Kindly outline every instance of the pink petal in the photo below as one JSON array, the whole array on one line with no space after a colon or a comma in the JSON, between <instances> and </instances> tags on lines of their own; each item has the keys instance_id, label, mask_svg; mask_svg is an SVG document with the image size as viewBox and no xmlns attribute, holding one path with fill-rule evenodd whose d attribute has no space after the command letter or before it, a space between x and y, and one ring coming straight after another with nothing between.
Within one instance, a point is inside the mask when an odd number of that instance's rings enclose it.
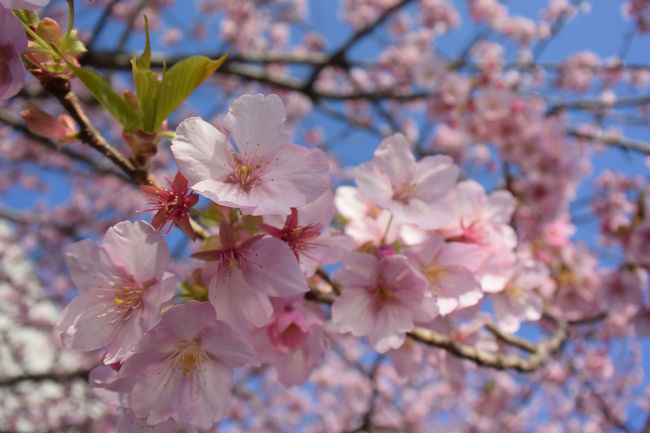
<instances>
[{"instance_id":1,"label":"pink petal","mask_svg":"<svg viewBox=\"0 0 650 433\"><path fill-rule=\"evenodd\" d=\"M95 350L103 347L113 340L118 329L119 323L108 323L115 318L112 314L104 314L106 310L106 302L112 302L112 292L104 291L105 298L98 298L98 290L84 292L72 300L63 311L56 325L57 331L61 333L63 344L67 347L79 350Z\"/></svg>"},{"instance_id":2,"label":"pink petal","mask_svg":"<svg viewBox=\"0 0 650 433\"><path fill-rule=\"evenodd\" d=\"M374 295L363 289L344 287L342 294L336 299L332 306L332 322L339 327L340 332L350 332L356 336L364 336L371 332L376 322L377 313L374 306Z\"/></svg>"},{"instance_id":3,"label":"pink petal","mask_svg":"<svg viewBox=\"0 0 650 433\"><path fill-rule=\"evenodd\" d=\"M192 187L199 182L208 179L225 180L230 173L231 154L234 150L226 137L212 125L198 117L192 117L181 122L176 131L176 137L172 141L171 150L177 162L180 171Z\"/></svg>"},{"instance_id":4,"label":"pink petal","mask_svg":"<svg viewBox=\"0 0 650 433\"><path fill-rule=\"evenodd\" d=\"M275 181L282 180L289 182L304 195L305 201L297 205L291 205L291 207L301 206L314 200L324 193L329 188L330 182L328 173L329 167L328 161L322 150L318 149L309 149L296 145L288 145L277 149L270 157L272 164L272 169L262 176L263 183L267 183L274 179Z\"/></svg>"},{"instance_id":5,"label":"pink petal","mask_svg":"<svg viewBox=\"0 0 650 433\"><path fill-rule=\"evenodd\" d=\"M204 329L201 333L202 346L206 352L208 352L225 364L231 367L238 367L244 365L250 365L255 366L259 365L256 353L250 345L246 343L243 337L224 322L218 321Z\"/></svg>"},{"instance_id":6,"label":"pink petal","mask_svg":"<svg viewBox=\"0 0 650 433\"><path fill-rule=\"evenodd\" d=\"M404 343L405 333L409 331L413 328L413 323L411 313L404 305L397 303L388 303L378 312L376 323L373 329L368 335L368 339L370 343L378 352L383 353L391 349L397 349Z\"/></svg>"},{"instance_id":7,"label":"pink petal","mask_svg":"<svg viewBox=\"0 0 650 433\"><path fill-rule=\"evenodd\" d=\"M354 252L345 257L343 261L343 266L335 274L334 279L345 287L359 287L357 288L373 287L376 283L378 275L378 261L373 255Z\"/></svg>"},{"instance_id":8,"label":"pink petal","mask_svg":"<svg viewBox=\"0 0 650 433\"><path fill-rule=\"evenodd\" d=\"M516 200L509 191L500 190L492 193L488 198L488 208L486 217L494 223L508 224L509 223L516 206Z\"/></svg>"},{"instance_id":9,"label":"pink petal","mask_svg":"<svg viewBox=\"0 0 650 433\"><path fill-rule=\"evenodd\" d=\"M220 278L218 277L215 286L210 288L209 295L212 304L217 312L217 318L226 322L236 329L247 330L253 327L260 327L269 323L273 312L273 308L267 295L250 287L243 274L241 269L235 266Z\"/></svg>"},{"instance_id":10,"label":"pink petal","mask_svg":"<svg viewBox=\"0 0 650 433\"><path fill-rule=\"evenodd\" d=\"M276 238L264 238L251 245L246 256L251 268L246 270L244 277L252 287L269 295L278 297L289 296L309 291L305 277L293 253L286 243Z\"/></svg>"},{"instance_id":11,"label":"pink petal","mask_svg":"<svg viewBox=\"0 0 650 433\"><path fill-rule=\"evenodd\" d=\"M469 271L476 272L480 267L484 260L484 255L480 248L476 245L457 242L451 242L444 245L437 259L440 266L445 267L453 266L458 267L463 267Z\"/></svg>"},{"instance_id":12,"label":"pink petal","mask_svg":"<svg viewBox=\"0 0 650 433\"><path fill-rule=\"evenodd\" d=\"M89 239L85 239L70 246L66 252L65 258L72 281L79 288L85 289L94 288L100 288L111 289L111 283L116 272L111 263L106 252Z\"/></svg>"},{"instance_id":13,"label":"pink petal","mask_svg":"<svg viewBox=\"0 0 650 433\"><path fill-rule=\"evenodd\" d=\"M286 116L282 100L275 94L264 95L260 94L253 95L247 94L239 97L231 104L230 109L224 120L224 125L231 135L240 153L244 153L250 150L257 152L261 155L265 155L271 152L277 147L289 144L289 136L284 130L284 123Z\"/></svg>"},{"instance_id":14,"label":"pink petal","mask_svg":"<svg viewBox=\"0 0 650 433\"><path fill-rule=\"evenodd\" d=\"M143 283L153 279L159 279L168 268L170 263L170 257L167 245L160 234L148 223L141 221L132 222L124 221L109 228L103 240L102 247L107 253L114 266L123 268L127 272L134 277L137 282Z\"/></svg>"},{"instance_id":15,"label":"pink petal","mask_svg":"<svg viewBox=\"0 0 650 433\"><path fill-rule=\"evenodd\" d=\"M412 191L413 196L417 197L425 201L432 201L440 197L452 188L456 183L459 173L459 169L453 162L452 158L442 155L424 157L418 162L411 182L417 186Z\"/></svg>"},{"instance_id":16,"label":"pink petal","mask_svg":"<svg viewBox=\"0 0 650 433\"><path fill-rule=\"evenodd\" d=\"M372 162L384 173L390 178L394 185L400 185L408 182L415 168L416 161L411 151L411 145L404 135L399 132L384 139L376 150Z\"/></svg>"},{"instance_id":17,"label":"pink petal","mask_svg":"<svg viewBox=\"0 0 650 433\"><path fill-rule=\"evenodd\" d=\"M375 201L379 204L384 206L391 201L394 193L392 179L377 165L372 161L357 166L354 170L354 175L356 184L359 190L362 194Z\"/></svg>"}]
</instances>

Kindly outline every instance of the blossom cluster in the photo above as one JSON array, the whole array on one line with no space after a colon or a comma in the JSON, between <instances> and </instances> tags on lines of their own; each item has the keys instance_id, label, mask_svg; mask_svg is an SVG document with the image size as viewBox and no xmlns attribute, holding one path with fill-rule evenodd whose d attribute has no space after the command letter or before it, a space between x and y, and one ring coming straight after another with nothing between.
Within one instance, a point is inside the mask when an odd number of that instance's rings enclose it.
<instances>
[{"instance_id":1,"label":"blossom cluster","mask_svg":"<svg viewBox=\"0 0 650 433\"><path fill-rule=\"evenodd\" d=\"M573 16L588 11L588 3L553 0L535 17L518 16L499 0L467 0L467 12L449 0L342 0L340 16L350 24L355 35L330 56L323 36L302 25L309 19L306 0L206 0L197 4L201 13L190 31L165 27L162 11L174 1L90 3L87 8L107 6L100 24L121 20L137 34L148 26L146 52L131 65L122 58L98 59L86 34L80 36L92 52L80 59L86 68L133 68L136 93L113 94L121 109L149 117L149 108L169 101L146 96L149 76L155 82L158 54L149 58L149 35L166 47L191 37L198 52L210 18L219 18L220 35L236 49L228 63L204 84L218 99L250 91L249 81L270 84L279 95L243 95L217 120L188 117L172 133L166 123L128 130L97 115L106 115L72 79L82 47L71 26L64 35L56 21L12 8L38 9L48 0L0 0L0 100L19 93L28 70L38 81L7 103L2 122L13 122L10 111L23 111L25 137L0 129L0 154L12 171L0 180L2 193L14 187L46 191L47 184L32 173L33 164L64 172L70 183L70 201L54 208L36 207L34 215L6 212L17 221L15 238L32 251L50 294L69 301L70 285L64 267L78 291L57 322L57 334L68 349L99 352L102 364L90 373L91 390L119 414L118 432L214 431L217 423L226 431L429 431L442 423L449 431L601 431L620 423L616 412L638 397L640 352L631 337L649 337L650 187L647 179L606 171L596 181L592 197L576 199L603 143L638 149L644 144L626 143L621 131L601 131L600 121L642 122L648 115L647 97L616 100L620 87L647 88L650 68L625 61L626 47L610 59L585 49L553 62L538 62L540 51ZM336 147L348 132L357 130L377 136L373 159L350 170L338 167ZM448 56L444 35L460 25L463 12L482 30L460 56ZM647 1L629 0L621 12L634 21L626 41L649 29ZM576 214L590 202L598 223L601 246L576 243L572 237L587 238ZM30 301L2 284L0 290L16 320L31 320ZM351 47L361 38L379 36L376 28L385 29L373 58L358 62ZM518 366L539 363L536 374L517 378L479 365L503 368L514 358ZM309 117L312 109L347 126L333 137ZM71 84L66 103L40 96L53 93L51 83ZM12 365L34 357L18 336ZM156 212L150 223L127 221L136 209ZM513 336L522 329L543 335L535 343ZM79 241L58 255L62 244L105 233L102 241ZM187 103L169 121L195 115ZM103 165L96 150L118 162L116 168ZM543 400L551 398L559 405L547 414ZM164 187L156 179L179 169ZM294 145L294 133L313 148ZM55 5L46 12L54 18L63 11ZM65 109L57 119L44 111ZM170 137L172 147L161 145L161 137ZM584 125L585 113L599 122ZM10 356L0 350L0 366ZM619 351L630 358L613 361ZM11 397L11 411L21 405ZM12 418L11 428L25 428Z\"/></svg>"},{"instance_id":2,"label":"blossom cluster","mask_svg":"<svg viewBox=\"0 0 650 433\"><path fill-rule=\"evenodd\" d=\"M196 116L179 124L171 149L180 171L168 189L146 186L145 191L154 201L155 227L145 222L122 222L110 228L99 245L87 239L71 246L66 255L70 276L81 292L66 308L57 325L66 346L82 350L104 349L103 364L91 373L91 385L101 399L125 411L124 425L167 429L178 423L187 427L210 428L223 417L229 405L234 366L272 365L280 382L287 385L303 384L321 362L327 347L324 310L303 296L318 282L317 269L341 261L332 282L340 293L331 306L331 320L337 332L364 337L375 350L399 358L399 350L409 350L404 336L416 326L435 328L441 319L475 314L483 297L492 299L497 322L505 331L516 332L522 322L541 319L543 288L553 284L546 266L518 247L515 234L509 223L515 208L515 198L505 189L487 194L481 185L471 180L458 181L460 170L449 156L435 155L416 160L406 137L398 133L383 140L370 161L355 168L356 187L342 185L333 194L329 186L328 163L322 151L292 144L284 128L285 108L277 95L243 95L233 102L220 130ZM188 211L199 201L188 192L190 188L208 199L219 230L205 238L192 255L200 264L176 293L168 247L157 229L174 222L194 239ZM337 212L344 226L330 226ZM181 305L174 301L175 294L185 299Z\"/></svg>"}]
</instances>

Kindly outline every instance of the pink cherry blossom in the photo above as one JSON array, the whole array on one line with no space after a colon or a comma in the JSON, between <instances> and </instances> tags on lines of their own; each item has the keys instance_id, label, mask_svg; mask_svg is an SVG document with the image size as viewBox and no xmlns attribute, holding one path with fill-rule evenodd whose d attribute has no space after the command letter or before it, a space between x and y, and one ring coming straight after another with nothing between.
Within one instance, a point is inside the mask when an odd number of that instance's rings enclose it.
<instances>
[{"instance_id":1,"label":"pink cherry blossom","mask_svg":"<svg viewBox=\"0 0 650 433\"><path fill-rule=\"evenodd\" d=\"M452 208L453 216L450 221L441 231L446 238L479 245L485 254L486 259L478 272L484 292L497 292L501 290L510 276L515 259L513 251L517 241L515 231L508 225L515 208L515 199L509 192L500 190L494 192L488 196L481 185L470 180L458 183L448 195L447 200Z\"/></svg>"},{"instance_id":2,"label":"pink cherry blossom","mask_svg":"<svg viewBox=\"0 0 650 433\"><path fill-rule=\"evenodd\" d=\"M291 214L287 216L283 225L277 216L264 217L265 223L257 225L263 230L272 236L281 239L290 247L299 262L301 267L307 276L312 275L318 266L331 264L340 261L352 248L352 239L344 234L328 229L334 215L333 192L329 189L316 200L297 209L293 207Z\"/></svg>"},{"instance_id":3,"label":"pink cherry blossom","mask_svg":"<svg viewBox=\"0 0 650 433\"><path fill-rule=\"evenodd\" d=\"M168 233L174 223L178 224L185 234L189 236L192 240L196 240L196 235L190 223L188 213L191 208L197 203L199 198L197 194L189 192L187 181L179 171L172 182L166 179L170 189L148 185L140 186L146 197L154 201L146 203L153 207L146 211L157 211L152 220L152 224L156 229L161 230L165 225L169 225L167 232Z\"/></svg>"},{"instance_id":4,"label":"pink cherry blossom","mask_svg":"<svg viewBox=\"0 0 650 433\"><path fill-rule=\"evenodd\" d=\"M542 317L543 302L540 293L552 291L553 287L549 288L544 286L554 286L553 282L550 278L548 268L539 262L524 258L520 258L514 270L513 275L501 292L495 294L493 298L493 307L499 328L510 333L518 332L522 321L537 321Z\"/></svg>"},{"instance_id":5,"label":"pink cherry blossom","mask_svg":"<svg viewBox=\"0 0 650 433\"><path fill-rule=\"evenodd\" d=\"M646 271L640 268L631 268L623 267L618 269L605 271L602 274L600 287L602 296L599 299L604 310L611 312L628 308L638 309L643 305L644 297L644 290L648 281Z\"/></svg>"},{"instance_id":6,"label":"pink cherry blossom","mask_svg":"<svg viewBox=\"0 0 650 433\"><path fill-rule=\"evenodd\" d=\"M289 297L281 300L274 301L274 313L270 323L267 327L255 330L249 334L249 341L257 352L262 362L270 364L274 369L280 382L286 386L301 385L308 379L313 369L321 364L327 345L323 331L324 321L324 315L321 309L316 305L307 303L303 300L293 300Z\"/></svg>"},{"instance_id":7,"label":"pink cherry blossom","mask_svg":"<svg viewBox=\"0 0 650 433\"><path fill-rule=\"evenodd\" d=\"M417 225L426 229L438 228L448 223L450 212L448 205L441 198L456 182L459 172L458 167L453 164L452 159L446 156L436 156L426 157L417 162L411 152L409 143L403 135L396 134L383 140L375 152L373 160L358 166L355 170L355 180L361 192L380 206L386 208L399 220Z\"/></svg>"},{"instance_id":8,"label":"pink cherry blossom","mask_svg":"<svg viewBox=\"0 0 650 433\"><path fill-rule=\"evenodd\" d=\"M224 416L229 406L234 367L259 364L253 349L242 337L225 323L217 319L213 307L207 302L190 301L185 304L175 306L165 313L161 321L145 335L135 349L135 354L126 360L119 373L120 378L130 377L134 384L130 394L129 407L138 418L146 418L149 425L155 425L171 419L205 429L212 427Z\"/></svg>"},{"instance_id":9,"label":"pink cherry blossom","mask_svg":"<svg viewBox=\"0 0 650 433\"><path fill-rule=\"evenodd\" d=\"M287 244L276 238L263 238L256 236L238 243L230 226L223 218L220 223L220 234L221 248L195 253L194 257L209 261L205 269L205 281L209 282L209 298L217 312L219 318L239 330L248 330L253 327L262 327L270 321L273 311L269 296L276 297L291 296L308 291L306 279L293 253Z\"/></svg>"},{"instance_id":10,"label":"pink cherry blossom","mask_svg":"<svg viewBox=\"0 0 650 433\"><path fill-rule=\"evenodd\" d=\"M0 5L0 100L8 99L17 94L22 87L25 79L25 68L20 55L27 49L27 38L22 24L18 18L14 16L10 9L15 7L11 1L8 5L6 1Z\"/></svg>"},{"instance_id":11,"label":"pink cherry blossom","mask_svg":"<svg viewBox=\"0 0 650 433\"><path fill-rule=\"evenodd\" d=\"M631 263L640 265L650 269L650 219L647 219L634 227L626 243L624 252L625 254L625 258Z\"/></svg>"},{"instance_id":12,"label":"pink cherry blossom","mask_svg":"<svg viewBox=\"0 0 650 433\"><path fill-rule=\"evenodd\" d=\"M412 263L429 281L430 288L435 296L440 315L446 315L457 309L461 309L477 304L483 296L483 292L475 274L483 262L484 258L480 248L475 245L456 242L445 243L444 239L438 234L434 233L423 243L404 250L404 254L410 259Z\"/></svg>"},{"instance_id":13,"label":"pink cherry blossom","mask_svg":"<svg viewBox=\"0 0 650 433\"><path fill-rule=\"evenodd\" d=\"M82 292L64 309L56 328L61 334L65 346L81 350L93 350L108 346L104 360L106 364L124 360L143 334L159 321L164 304L170 300L174 292L174 275L166 271L171 263L167 245L153 227L141 220L134 223L126 221L117 224L108 230L102 242L98 245L87 239L72 245L66 253L66 260L72 280Z\"/></svg>"},{"instance_id":14,"label":"pink cherry blossom","mask_svg":"<svg viewBox=\"0 0 650 433\"><path fill-rule=\"evenodd\" d=\"M289 136L284 130L285 111L279 96L267 95L242 95L234 101L223 123L230 134L236 148L229 142L228 138L210 124L197 117L186 119L179 125L171 148L180 170L187 179L192 189L221 205L240 208L243 213L257 215L269 214L289 215L292 207L299 207L314 200L324 192L329 185L328 162L323 152L318 149L308 149L290 143Z\"/></svg>"},{"instance_id":15,"label":"pink cherry blossom","mask_svg":"<svg viewBox=\"0 0 650 433\"><path fill-rule=\"evenodd\" d=\"M370 343L377 351L382 352L398 348L404 343L405 333L413 328L415 322L425 322L434 318L438 313L432 294L428 289L427 280L411 267L406 257L399 255L388 256L378 259L374 255L359 253L352 253L343 260L343 267L335 273L335 278L343 287L343 292L332 305L332 322L339 326L340 332L350 332L355 336L367 336Z\"/></svg>"},{"instance_id":16,"label":"pink cherry blossom","mask_svg":"<svg viewBox=\"0 0 650 433\"><path fill-rule=\"evenodd\" d=\"M378 246L382 240L390 244L399 238L401 223L394 221L391 222L391 215L389 211L379 208L370 200L362 195L358 189L351 186L341 186L336 189L335 200L336 209L346 220L345 233L353 238L359 246L367 242L371 243Z\"/></svg>"}]
</instances>

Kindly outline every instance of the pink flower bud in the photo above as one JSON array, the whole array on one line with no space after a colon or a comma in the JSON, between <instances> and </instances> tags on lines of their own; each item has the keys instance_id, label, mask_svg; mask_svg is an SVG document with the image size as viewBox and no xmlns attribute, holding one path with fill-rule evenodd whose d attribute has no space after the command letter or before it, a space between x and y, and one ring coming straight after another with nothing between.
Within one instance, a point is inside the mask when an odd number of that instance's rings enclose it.
<instances>
[{"instance_id":1,"label":"pink flower bud","mask_svg":"<svg viewBox=\"0 0 650 433\"><path fill-rule=\"evenodd\" d=\"M278 315L276 320L268 328L268 332L269 340L280 350L284 352L293 352L302 346L309 336L310 332L310 327L306 319L302 313L291 306L287 305L282 312Z\"/></svg>"},{"instance_id":2,"label":"pink flower bud","mask_svg":"<svg viewBox=\"0 0 650 433\"><path fill-rule=\"evenodd\" d=\"M33 133L39 136L49 138L63 144L67 144L71 141L71 137L78 133L73 119L68 115L60 115L58 119L45 112L34 105L30 104L27 110L22 111L21 114L25 122L28 129Z\"/></svg>"}]
</instances>

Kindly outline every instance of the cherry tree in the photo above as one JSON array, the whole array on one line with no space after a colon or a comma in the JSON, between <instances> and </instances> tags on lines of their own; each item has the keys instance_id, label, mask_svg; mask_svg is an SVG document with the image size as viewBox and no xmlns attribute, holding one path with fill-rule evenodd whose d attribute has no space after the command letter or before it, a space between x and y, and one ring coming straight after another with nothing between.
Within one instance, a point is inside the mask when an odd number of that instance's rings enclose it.
<instances>
[{"instance_id":1,"label":"cherry tree","mask_svg":"<svg viewBox=\"0 0 650 433\"><path fill-rule=\"evenodd\" d=\"M605 5L581 0L551 0L524 7L500 0L265 0L86 0L0 0L0 192L4 195L0 211L0 431L14 433L67 432L432 432L650 432L647 339L650 335L650 179L647 174L650 151L650 60L633 59L650 32L650 1L623 0L601 25L617 43L617 52L562 49L562 36Z\"/></svg>"}]
</instances>

